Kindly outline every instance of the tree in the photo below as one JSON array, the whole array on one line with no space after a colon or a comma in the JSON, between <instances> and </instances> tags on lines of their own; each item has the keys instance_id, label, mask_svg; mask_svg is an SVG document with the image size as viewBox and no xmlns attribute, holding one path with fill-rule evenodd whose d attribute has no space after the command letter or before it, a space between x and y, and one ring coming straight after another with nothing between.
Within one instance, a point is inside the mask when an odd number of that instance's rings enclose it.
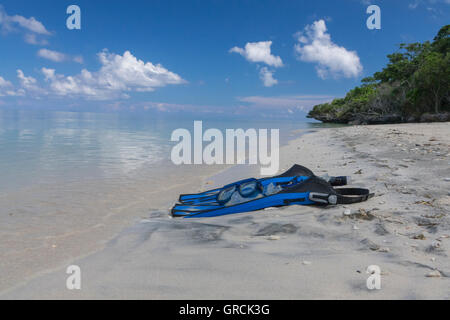
<instances>
[{"instance_id":1,"label":"tree","mask_svg":"<svg viewBox=\"0 0 450 320\"><path fill-rule=\"evenodd\" d=\"M430 95L434 102L434 112L438 114L443 98L449 94L450 78L450 55L448 52L445 56L438 52L432 52L424 57L424 60L419 69L415 73L413 78L420 96L426 99Z\"/></svg>"},{"instance_id":2,"label":"tree","mask_svg":"<svg viewBox=\"0 0 450 320\"><path fill-rule=\"evenodd\" d=\"M447 26L442 27L435 38L433 44L434 50L444 54L448 53L450 50L450 25L445 25Z\"/></svg>"},{"instance_id":3,"label":"tree","mask_svg":"<svg viewBox=\"0 0 450 320\"><path fill-rule=\"evenodd\" d=\"M432 42L428 41L421 43L401 44L398 51L387 56L390 61L380 72L376 72L372 77L361 79L362 85L349 91L343 99L335 99L333 102L315 106L308 116L327 122L347 122L355 120L362 120L366 117L396 116L400 119L418 118L422 114L430 111L437 113L444 110L450 111L450 24L441 28Z\"/></svg>"}]
</instances>

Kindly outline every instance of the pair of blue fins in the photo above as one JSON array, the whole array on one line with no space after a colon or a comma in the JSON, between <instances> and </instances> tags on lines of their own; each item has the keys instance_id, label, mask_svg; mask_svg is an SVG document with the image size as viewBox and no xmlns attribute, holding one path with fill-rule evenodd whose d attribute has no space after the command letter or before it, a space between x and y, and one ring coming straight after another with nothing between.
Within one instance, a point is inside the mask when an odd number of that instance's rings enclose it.
<instances>
[{"instance_id":1,"label":"pair of blue fins","mask_svg":"<svg viewBox=\"0 0 450 320\"><path fill-rule=\"evenodd\" d=\"M232 183L223 187L196 194L184 194L179 197L179 202L173 207L171 212L173 217L196 218L212 217L245 212L255 211L271 207L277 207L293 205L326 205L349 204L363 202L374 196L368 189L358 188L335 188L333 187L347 185L349 179L345 177L332 177L322 178L318 177L309 169L300 165L295 165L283 174L277 176L259 179L252 178Z\"/></svg>"}]
</instances>

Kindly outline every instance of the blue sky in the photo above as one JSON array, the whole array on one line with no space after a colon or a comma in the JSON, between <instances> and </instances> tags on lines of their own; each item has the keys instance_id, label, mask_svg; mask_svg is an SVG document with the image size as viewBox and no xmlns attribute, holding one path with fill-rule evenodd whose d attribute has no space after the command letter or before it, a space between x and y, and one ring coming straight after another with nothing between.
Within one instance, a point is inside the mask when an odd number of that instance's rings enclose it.
<instances>
[{"instance_id":1,"label":"blue sky","mask_svg":"<svg viewBox=\"0 0 450 320\"><path fill-rule=\"evenodd\" d=\"M386 55L395 51L399 43L431 40L442 25L449 24L450 0L408 0L382 1L355 0L281 1L134 1L79 0L74 2L57 0L35 1L0 1L0 107L32 107L45 109L146 111L173 114L188 112L207 114L226 114L292 117L302 116L312 105L345 95L346 91L359 84L361 79L381 69L386 63ZM66 26L66 7L76 3L81 9L81 30L68 30ZM366 8L372 3L381 7L381 30L368 30Z\"/></svg>"}]
</instances>

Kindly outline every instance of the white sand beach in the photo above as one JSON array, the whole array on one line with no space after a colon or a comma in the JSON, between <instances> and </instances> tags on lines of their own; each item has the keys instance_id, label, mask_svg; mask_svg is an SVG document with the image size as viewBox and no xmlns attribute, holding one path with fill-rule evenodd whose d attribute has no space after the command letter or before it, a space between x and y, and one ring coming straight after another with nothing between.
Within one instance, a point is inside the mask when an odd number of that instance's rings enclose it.
<instances>
[{"instance_id":1,"label":"white sand beach","mask_svg":"<svg viewBox=\"0 0 450 320\"><path fill-rule=\"evenodd\" d=\"M16 220L13 227L4 216L1 224L7 228L0 233L2 256L0 263L0 299L11 299L450 299L450 123L432 123L349 127L317 130L306 134L281 149L280 159L284 170L297 163L308 167L317 174L352 176L352 185L366 187L375 193L375 197L364 203L326 208L294 206L206 219L175 219L168 217L169 209L181 192L197 191L201 181L207 190L214 168L190 169L177 184L176 176L187 168L176 168L169 173L174 187L152 195L147 192L146 185L154 182L143 181L138 185L122 184L110 193L98 194L87 185L85 195L74 194L74 203L83 201L85 213L75 216L53 213L35 217L49 222L48 236L38 240L43 230L33 230L31 221ZM70 265L79 265L82 273L82 290L66 290L66 268ZM377 264L381 269L381 290L368 290L366 286L366 268ZM88 214L95 206L112 207L110 216ZM28 199L1 199L2 204L13 208L15 202ZM64 208L64 204L58 204L58 190L49 190L55 194L55 208ZM38 197L40 190L30 190L29 197ZM63 229L54 230L49 225L64 225Z\"/></svg>"}]
</instances>

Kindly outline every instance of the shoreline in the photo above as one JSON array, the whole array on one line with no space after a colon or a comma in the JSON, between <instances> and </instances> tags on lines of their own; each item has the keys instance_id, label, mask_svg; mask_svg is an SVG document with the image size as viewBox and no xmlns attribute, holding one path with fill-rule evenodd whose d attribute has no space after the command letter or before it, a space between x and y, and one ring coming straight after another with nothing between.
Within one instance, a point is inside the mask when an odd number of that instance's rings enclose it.
<instances>
[{"instance_id":1,"label":"shoreline","mask_svg":"<svg viewBox=\"0 0 450 320\"><path fill-rule=\"evenodd\" d=\"M295 206L193 221L170 219L161 212L154 212L148 217L122 231L102 249L72 262L79 265L85 272L82 291L71 292L63 288L67 274L62 269L50 271L12 289L0 293L3 298L110 299L168 299L242 299L342 299L431 298L448 299L449 271L450 224L449 220L450 198L446 176L450 177L449 136L448 124L405 124L325 129L303 135L280 148L280 173L295 162L307 166L319 176L323 173L352 176L355 185L366 186L377 195L366 203L325 208ZM373 263L381 266L383 290L374 292L365 288L365 268ZM343 215L344 209L350 209L351 215ZM440 277L427 276L437 271Z\"/></svg>"},{"instance_id":2,"label":"shoreline","mask_svg":"<svg viewBox=\"0 0 450 320\"><path fill-rule=\"evenodd\" d=\"M0 194L0 223L8 228L0 233L0 255L5 258L0 260L0 269L5 271L0 277L0 293L14 289L30 280L54 270L73 260L88 256L104 249L107 243L115 238L125 229L131 227L149 215L148 211L165 212L169 215L169 210L180 194L188 191L197 192L208 189L214 182L221 186L230 181L240 179L240 174L253 174L258 166L223 165L213 166L204 165L196 166L187 166L163 165L165 161L161 161L149 170L140 170L140 174L135 173L129 177L118 177L105 180L94 178L83 179L79 181L62 183L43 183ZM298 136L299 132L292 132L280 142L280 147L286 145L294 137ZM165 189L159 190L151 184L161 185ZM68 199L67 194L73 195Z\"/></svg>"}]
</instances>

